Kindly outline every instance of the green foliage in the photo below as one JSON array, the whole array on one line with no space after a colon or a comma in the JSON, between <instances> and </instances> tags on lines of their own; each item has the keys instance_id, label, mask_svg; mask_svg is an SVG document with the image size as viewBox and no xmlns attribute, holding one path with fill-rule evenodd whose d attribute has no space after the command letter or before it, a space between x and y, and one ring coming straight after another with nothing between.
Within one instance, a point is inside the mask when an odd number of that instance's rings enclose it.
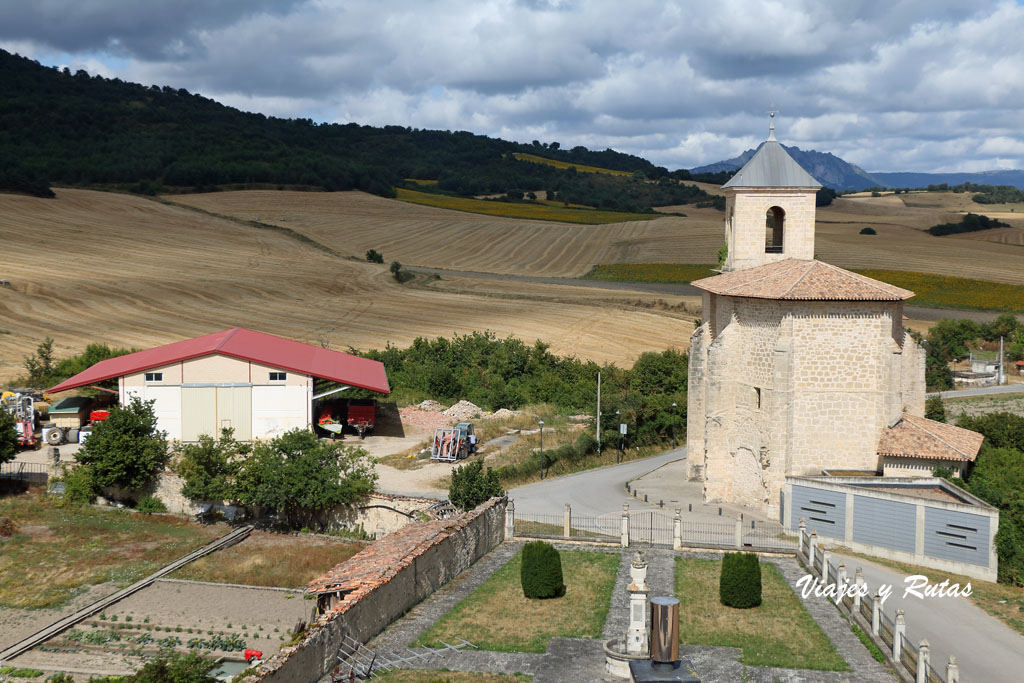
<instances>
[{"instance_id":1,"label":"green foliage","mask_svg":"<svg viewBox=\"0 0 1024 683\"><path fill-rule=\"evenodd\" d=\"M521 568L521 584L525 597L532 599L544 599L564 597L566 588L564 583L560 553L550 544L543 541L530 541L523 546Z\"/></svg>"},{"instance_id":2,"label":"green foliage","mask_svg":"<svg viewBox=\"0 0 1024 683\"><path fill-rule=\"evenodd\" d=\"M258 443L251 456L244 460L237 476L237 495L240 502L272 510L283 516L294 526L324 527L321 514L338 505L354 503L373 491L377 479L372 462L364 450L318 439L311 431L296 428L272 440Z\"/></svg>"},{"instance_id":3,"label":"green foliage","mask_svg":"<svg viewBox=\"0 0 1024 683\"><path fill-rule=\"evenodd\" d=\"M927 350L929 355L946 362L951 361L968 356L970 343L982 336L982 327L972 320L966 319L944 319L936 322L929 331L927 342Z\"/></svg>"},{"instance_id":4,"label":"green foliage","mask_svg":"<svg viewBox=\"0 0 1024 683\"><path fill-rule=\"evenodd\" d=\"M152 483L163 469L168 459L168 446L165 433L158 430L152 401L144 402L134 395L127 406L113 406L107 419L95 424L91 435L76 456L79 462L90 469L95 485L101 488L111 486L134 490L142 489Z\"/></svg>"},{"instance_id":5,"label":"green foliage","mask_svg":"<svg viewBox=\"0 0 1024 683\"><path fill-rule=\"evenodd\" d=\"M985 443L989 446L995 448L1009 448L1024 452L1024 417L1008 412L1003 411L974 416L963 416L958 419L957 425L963 428L978 432L985 436Z\"/></svg>"},{"instance_id":6,"label":"green foliage","mask_svg":"<svg viewBox=\"0 0 1024 683\"><path fill-rule=\"evenodd\" d=\"M580 146L568 151L552 146L522 144L459 131L420 130L398 126L373 127L354 124L318 124L309 119L284 119L239 111L183 89L141 85L42 66L31 60L0 51L0 152L5 163L0 172L0 186L41 195L49 194L47 182L112 186L146 194L172 189L208 191L219 186L281 186L332 191L356 189L391 197L403 178L437 178L440 189L465 196L554 189L569 202L604 206L611 209L658 206L707 197L700 189L679 185L686 171L670 173L641 158L608 150L592 152ZM515 152L540 153L564 161L640 173L643 177L620 177L611 185L587 182L593 175L515 159Z\"/></svg>"},{"instance_id":7,"label":"green foliage","mask_svg":"<svg viewBox=\"0 0 1024 683\"><path fill-rule=\"evenodd\" d=\"M199 502L232 501L236 499L235 482L243 457L251 451L251 447L233 439L233 429L227 428L221 430L220 439L215 439L208 435L201 435L197 444L185 444L180 447L181 456L175 465L175 472L184 479L182 494L191 500Z\"/></svg>"},{"instance_id":8,"label":"green foliage","mask_svg":"<svg viewBox=\"0 0 1024 683\"><path fill-rule=\"evenodd\" d=\"M155 496L149 495L141 498L135 506L135 511L145 514L163 513L167 512L167 507L160 499Z\"/></svg>"},{"instance_id":9,"label":"green foliage","mask_svg":"<svg viewBox=\"0 0 1024 683\"><path fill-rule=\"evenodd\" d=\"M490 468L484 471L482 460L475 460L465 465L457 467L451 472L451 481L449 489L449 499L453 505L465 511L471 510L493 497L500 497L506 495L499 482L498 472Z\"/></svg>"},{"instance_id":10,"label":"green foliage","mask_svg":"<svg viewBox=\"0 0 1024 683\"><path fill-rule=\"evenodd\" d=\"M940 422L946 422L946 416L945 407L941 397L935 396L926 399L925 406L925 418Z\"/></svg>"},{"instance_id":11,"label":"green foliage","mask_svg":"<svg viewBox=\"0 0 1024 683\"><path fill-rule=\"evenodd\" d=\"M823 187L816 192L815 203L816 207L828 206L832 204L837 194L837 193L833 188Z\"/></svg>"},{"instance_id":12,"label":"green foliage","mask_svg":"<svg viewBox=\"0 0 1024 683\"><path fill-rule=\"evenodd\" d=\"M28 373L26 380L31 386L40 387L47 383L52 374L54 362L52 346L54 342L53 338L47 337L37 346L36 352L24 359L23 364Z\"/></svg>"},{"instance_id":13,"label":"green foliage","mask_svg":"<svg viewBox=\"0 0 1024 683\"><path fill-rule=\"evenodd\" d=\"M1024 587L1024 418L1007 412L999 412L974 417L964 416L957 421L958 426L982 433L986 439L967 478L965 488L1000 510L1000 522L995 541L999 564L999 581Z\"/></svg>"},{"instance_id":14,"label":"green foliage","mask_svg":"<svg viewBox=\"0 0 1024 683\"><path fill-rule=\"evenodd\" d=\"M63 497L66 502L78 505L87 505L93 503L97 494L97 487L93 478L91 469L85 465L72 468L65 467L63 477L65 488Z\"/></svg>"},{"instance_id":15,"label":"green foliage","mask_svg":"<svg viewBox=\"0 0 1024 683\"><path fill-rule=\"evenodd\" d=\"M969 183L965 183L966 186L965 191L974 191L979 192L971 198L975 203L984 204L1017 203L1024 201L1024 191L1012 186L1002 186L976 185Z\"/></svg>"},{"instance_id":16,"label":"green foliage","mask_svg":"<svg viewBox=\"0 0 1024 683\"><path fill-rule=\"evenodd\" d=\"M871 638L854 623L851 621L850 625L853 632L858 638L876 661L885 664L885 656L880 649Z\"/></svg>"},{"instance_id":17,"label":"green foliage","mask_svg":"<svg viewBox=\"0 0 1024 683\"><path fill-rule=\"evenodd\" d=\"M864 235L876 235L877 231L871 227L865 227L860 230L859 234Z\"/></svg>"},{"instance_id":18,"label":"green foliage","mask_svg":"<svg viewBox=\"0 0 1024 683\"><path fill-rule=\"evenodd\" d=\"M999 529L996 534L995 541L998 557L998 582L1024 587L1024 492L1019 488L1009 492L1000 509Z\"/></svg>"},{"instance_id":19,"label":"green foliage","mask_svg":"<svg viewBox=\"0 0 1024 683\"><path fill-rule=\"evenodd\" d=\"M75 683L74 679L72 675L67 673L57 673L50 676L46 679L46 683Z\"/></svg>"},{"instance_id":20,"label":"green foliage","mask_svg":"<svg viewBox=\"0 0 1024 683\"><path fill-rule=\"evenodd\" d=\"M370 249L366 252L365 257L368 262L382 264L384 263L383 255L378 252L374 249Z\"/></svg>"},{"instance_id":21,"label":"green foliage","mask_svg":"<svg viewBox=\"0 0 1024 683\"><path fill-rule=\"evenodd\" d=\"M18 438L14 416L5 410L0 409L0 464L13 460L16 456L18 445Z\"/></svg>"},{"instance_id":22,"label":"green foliage","mask_svg":"<svg viewBox=\"0 0 1024 683\"><path fill-rule=\"evenodd\" d=\"M34 678L42 676L44 672L40 670L27 668L16 668L10 667L11 670L4 672L12 678Z\"/></svg>"},{"instance_id":23,"label":"green foliage","mask_svg":"<svg viewBox=\"0 0 1024 683\"><path fill-rule=\"evenodd\" d=\"M1009 227L1009 224L979 214L967 213L959 223L950 223L935 225L928 229L927 232L935 236L964 233L1004 227Z\"/></svg>"},{"instance_id":24,"label":"green foliage","mask_svg":"<svg viewBox=\"0 0 1024 683\"><path fill-rule=\"evenodd\" d=\"M174 653L164 654L149 662L140 670L131 676L122 679L123 683L214 683L218 680L209 674L217 665L214 659L204 657L197 653L182 654Z\"/></svg>"},{"instance_id":25,"label":"green foliage","mask_svg":"<svg viewBox=\"0 0 1024 683\"><path fill-rule=\"evenodd\" d=\"M728 242L724 242L717 252L717 264L720 269L725 263L728 257Z\"/></svg>"},{"instance_id":26,"label":"green foliage","mask_svg":"<svg viewBox=\"0 0 1024 683\"><path fill-rule=\"evenodd\" d=\"M731 607L745 609L759 606L762 602L762 589L760 563L758 557L755 553L726 553L723 558L720 577L719 596L722 604Z\"/></svg>"},{"instance_id":27,"label":"green foliage","mask_svg":"<svg viewBox=\"0 0 1024 683\"><path fill-rule=\"evenodd\" d=\"M47 337L37 347L36 352L25 358L23 364L28 374L25 378L25 383L34 387L50 387L83 371L98 362L137 351L138 349L113 348L104 343L94 343L87 345L83 352L74 356L58 360L54 358L53 347L54 339Z\"/></svg>"}]
</instances>

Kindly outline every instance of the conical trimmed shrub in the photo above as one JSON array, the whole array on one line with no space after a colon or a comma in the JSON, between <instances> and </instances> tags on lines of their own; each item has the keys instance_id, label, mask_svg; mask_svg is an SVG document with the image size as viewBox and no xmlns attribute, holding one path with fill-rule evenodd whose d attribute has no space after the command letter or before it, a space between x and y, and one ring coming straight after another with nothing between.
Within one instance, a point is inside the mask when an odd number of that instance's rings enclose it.
<instances>
[{"instance_id":1,"label":"conical trimmed shrub","mask_svg":"<svg viewBox=\"0 0 1024 683\"><path fill-rule=\"evenodd\" d=\"M552 545L543 541L533 541L525 544L522 551L521 574L521 582L524 594L527 598L538 599L556 598L565 595L565 590L560 555Z\"/></svg>"},{"instance_id":2,"label":"conical trimmed shrub","mask_svg":"<svg viewBox=\"0 0 1024 683\"><path fill-rule=\"evenodd\" d=\"M726 553L723 558L720 579L720 600L723 605L744 609L759 606L762 602L762 589L760 565L758 556L753 553Z\"/></svg>"}]
</instances>

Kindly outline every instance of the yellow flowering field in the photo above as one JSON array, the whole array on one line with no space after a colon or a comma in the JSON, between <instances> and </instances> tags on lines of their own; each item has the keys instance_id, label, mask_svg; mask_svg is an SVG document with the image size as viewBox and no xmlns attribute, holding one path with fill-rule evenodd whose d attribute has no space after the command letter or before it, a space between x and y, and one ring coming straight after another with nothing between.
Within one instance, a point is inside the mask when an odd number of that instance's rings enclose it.
<instances>
[{"instance_id":1,"label":"yellow flowering field","mask_svg":"<svg viewBox=\"0 0 1024 683\"><path fill-rule=\"evenodd\" d=\"M430 186L437 185L439 181L436 179L427 179L405 178L404 181L414 183L421 186Z\"/></svg>"},{"instance_id":2,"label":"yellow flowering field","mask_svg":"<svg viewBox=\"0 0 1024 683\"><path fill-rule=\"evenodd\" d=\"M915 297L909 300L910 304L941 308L953 308L1007 311L1024 314L1024 286L1000 283L989 281L909 271L879 270L855 270L861 274L915 292Z\"/></svg>"},{"instance_id":3,"label":"yellow flowering field","mask_svg":"<svg viewBox=\"0 0 1024 683\"><path fill-rule=\"evenodd\" d=\"M632 172L608 169L597 167L570 163L546 158L531 154L523 153L514 153L514 157L518 160L548 165L563 169L575 166L578 172L597 173L601 173L613 175L632 176Z\"/></svg>"},{"instance_id":4,"label":"yellow flowering field","mask_svg":"<svg viewBox=\"0 0 1024 683\"><path fill-rule=\"evenodd\" d=\"M715 275L711 270L716 264L690 264L658 263L636 264L620 263L618 264L603 264L597 265L583 278L601 280L654 282L663 283L684 283L710 276Z\"/></svg>"},{"instance_id":5,"label":"yellow flowering field","mask_svg":"<svg viewBox=\"0 0 1024 683\"><path fill-rule=\"evenodd\" d=\"M397 199L412 203L442 208L494 216L588 224L609 224L658 218L659 214L645 214L607 211L585 208L575 208L535 203L503 202L482 200L426 193L396 187Z\"/></svg>"}]
</instances>

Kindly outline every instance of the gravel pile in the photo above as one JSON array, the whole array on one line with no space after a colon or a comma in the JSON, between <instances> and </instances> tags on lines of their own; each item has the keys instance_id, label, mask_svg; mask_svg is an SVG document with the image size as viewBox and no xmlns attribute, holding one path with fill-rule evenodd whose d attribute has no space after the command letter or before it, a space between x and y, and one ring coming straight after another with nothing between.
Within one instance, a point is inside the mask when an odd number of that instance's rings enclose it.
<instances>
[{"instance_id":1,"label":"gravel pile","mask_svg":"<svg viewBox=\"0 0 1024 683\"><path fill-rule=\"evenodd\" d=\"M426 411L441 412L445 410L445 406L437 401L428 399L421 402L417 407L418 409Z\"/></svg>"},{"instance_id":2,"label":"gravel pile","mask_svg":"<svg viewBox=\"0 0 1024 683\"><path fill-rule=\"evenodd\" d=\"M485 416L485 419L501 419L510 418L521 414L521 411L517 411L504 408L502 408L489 415Z\"/></svg>"},{"instance_id":3,"label":"gravel pile","mask_svg":"<svg viewBox=\"0 0 1024 683\"><path fill-rule=\"evenodd\" d=\"M467 421L471 419L480 417L481 409L474 404L466 400L462 400L457 403L446 410L442 414L458 421Z\"/></svg>"},{"instance_id":4,"label":"gravel pile","mask_svg":"<svg viewBox=\"0 0 1024 683\"><path fill-rule=\"evenodd\" d=\"M447 417L441 413L433 410L422 410L417 406L408 406L400 409L400 418L403 426L408 429L413 429L417 428L429 430L433 430L437 428L451 426L453 422L452 418Z\"/></svg>"}]
</instances>

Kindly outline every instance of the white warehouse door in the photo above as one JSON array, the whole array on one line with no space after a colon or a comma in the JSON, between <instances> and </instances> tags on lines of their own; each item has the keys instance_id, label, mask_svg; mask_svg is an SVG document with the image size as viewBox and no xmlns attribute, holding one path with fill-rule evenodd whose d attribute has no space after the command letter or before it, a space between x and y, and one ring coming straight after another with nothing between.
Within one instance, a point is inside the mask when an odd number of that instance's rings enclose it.
<instances>
[{"instance_id":1,"label":"white warehouse door","mask_svg":"<svg viewBox=\"0 0 1024 683\"><path fill-rule=\"evenodd\" d=\"M252 406L251 386L183 386L181 390L182 441L198 441L199 436L206 434L218 439L222 428L229 427L234 429L234 438L243 441L250 441L252 433Z\"/></svg>"}]
</instances>

